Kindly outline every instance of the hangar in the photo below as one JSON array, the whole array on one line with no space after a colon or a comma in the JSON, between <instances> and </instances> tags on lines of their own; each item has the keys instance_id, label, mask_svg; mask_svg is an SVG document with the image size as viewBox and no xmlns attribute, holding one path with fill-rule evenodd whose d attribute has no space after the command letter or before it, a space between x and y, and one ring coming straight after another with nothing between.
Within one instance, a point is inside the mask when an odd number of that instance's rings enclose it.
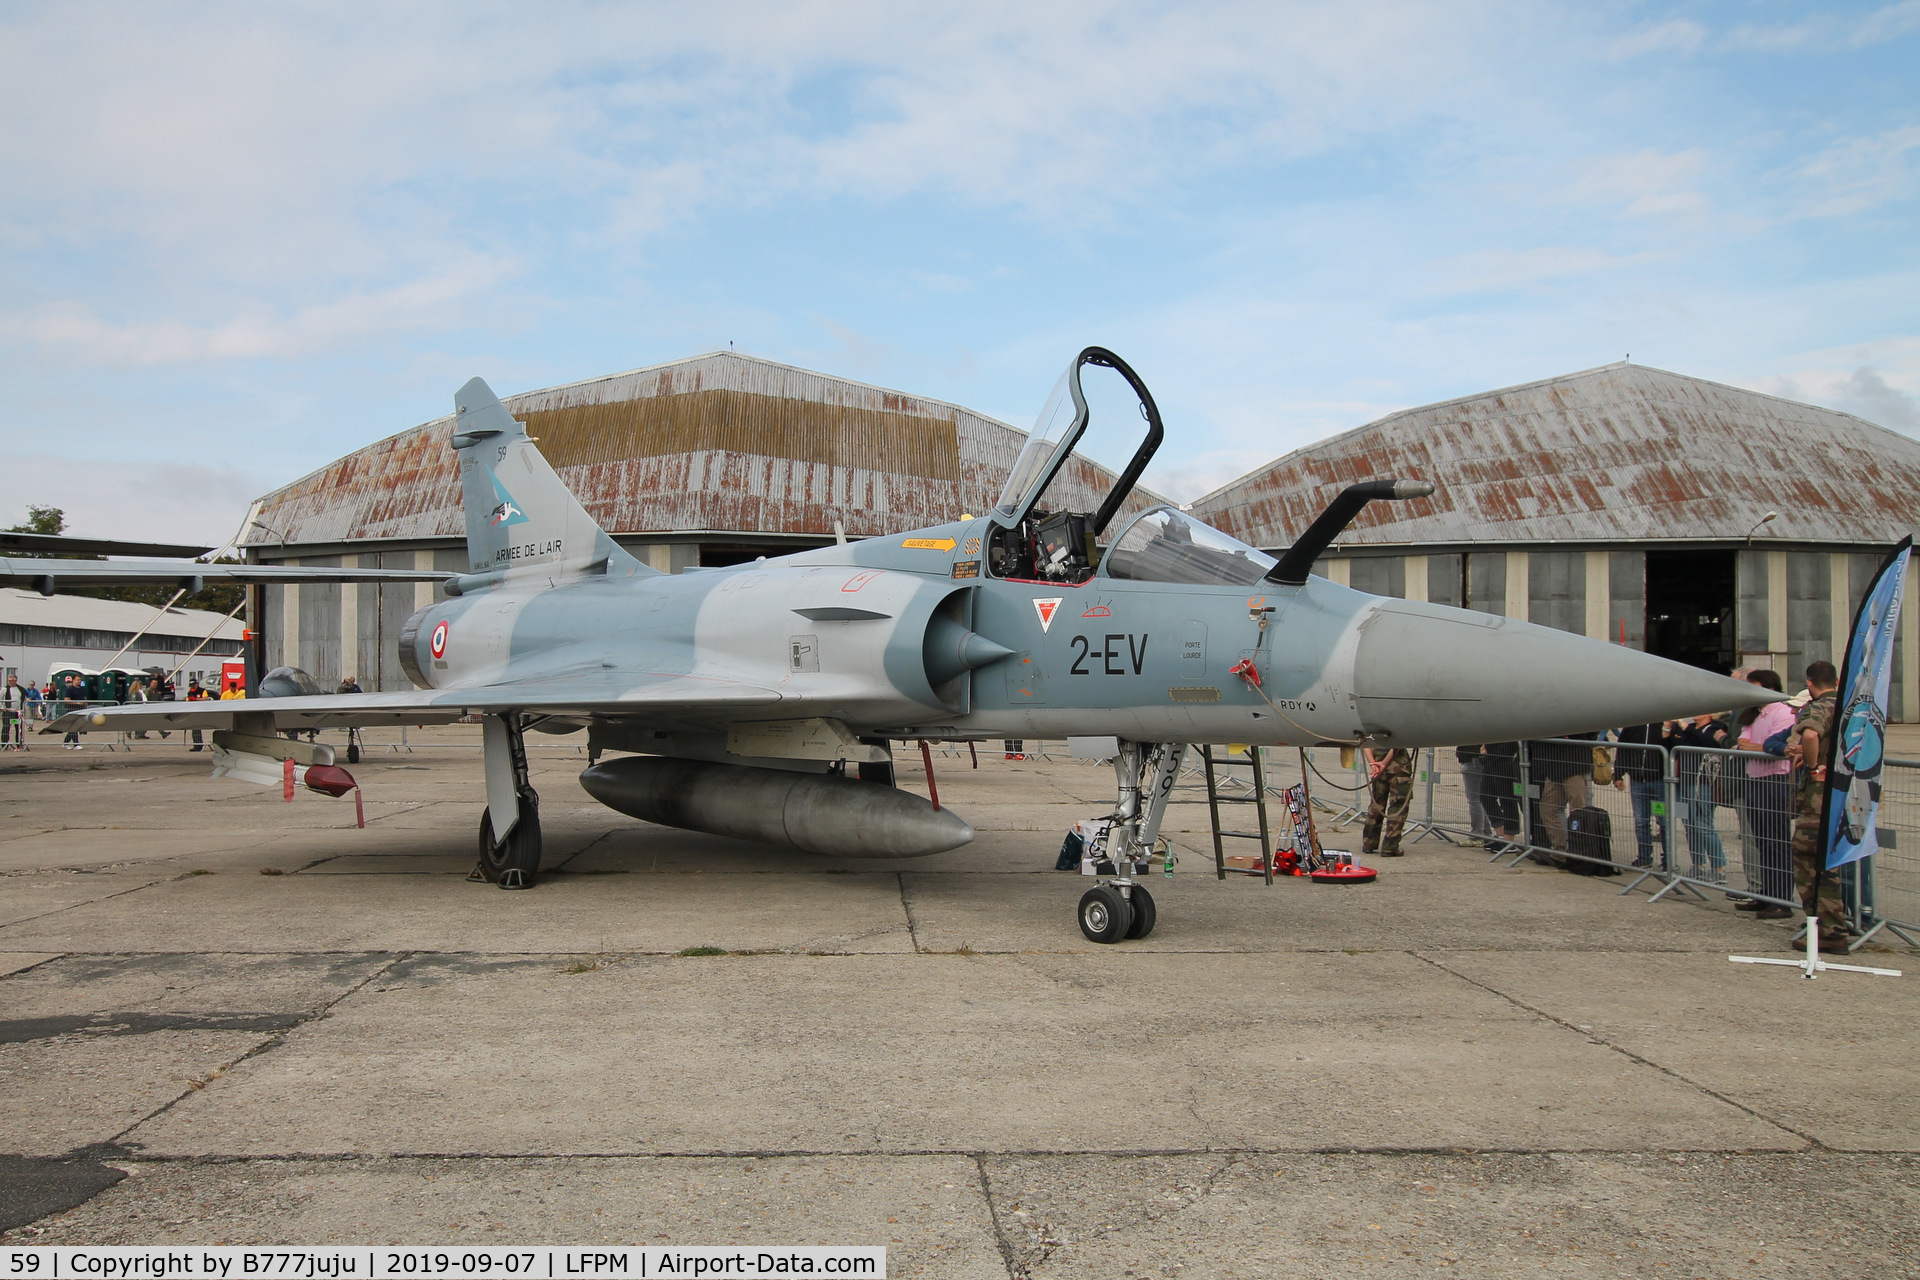
<instances>
[{"instance_id":1,"label":"hangar","mask_svg":"<svg viewBox=\"0 0 1920 1280\"><path fill-rule=\"evenodd\" d=\"M1317 571L1377 594L1429 598L1601 637L1707 668L1771 665L1792 679L1814 658L1836 659L1855 603L1887 547L1920 524L1920 442L1847 414L1624 362L1396 413L1287 455L1190 504L1194 514L1258 547L1281 551L1345 484L1373 477L1421 477L1439 485L1432 498L1369 505ZM712 566L934 523L989 506L1026 433L961 407L728 351L513 396L504 401L588 510L628 550L663 571ZM379 440L257 500L243 547L259 562L465 569L459 484L445 417ZM255 589L255 662L301 666L327 684L351 672L370 690L409 687L394 654L400 627L437 589L359 584ZM1893 701L1895 717L1920 722L1920 645L1903 625ZM1091 505L1111 485L1111 472L1078 458L1061 478L1073 500ZM1162 500L1137 489L1123 515Z\"/></svg>"},{"instance_id":2,"label":"hangar","mask_svg":"<svg viewBox=\"0 0 1920 1280\"><path fill-rule=\"evenodd\" d=\"M732 352L719 352L505 398L555 470L598 523L641 560L663 571L727 564L947 521L991 506L1027 433L964 408ZM260 563L466 570L460 486L448 415L375 442L255 501L241 547ZM300 666L328 686L352 673L366 690L411 688L396 659L396 640L406 617L435 599L431 583L399 587L368 584L255 588L255 663ZM1057 480L1054 495L1091 510L1113 484L1113 473L1076 456ZM1137 487L1121 517L1164 500Z\"/></svg>"},{"instance_id":3,"label":"hangar","mask_svg":"<svg viewBox=\"0 0 1920 1280\"><path fill-rule=\"evenodd\" d=\"M44 597L36 591L0 587L0 679L16 675L22 682L44 683L52 669L69 664L98 669L111 663L118 668L180 670L176 682L183 695L189 679L217 688L223 659L243 653L243 625L218 614L178 607L161 610L142 604L67 595Z\"/></svg>"},{"instance_id":4,"label":"hangar","mask_svg":"<svg viewBox=\"0 0 1920 1280\"><path fill-rule=\"evenodd\" d=\"M1369 478L1419 477L1438 484L1432 498L1369 505L1316 571L1369 592L1453 604L1582 633L1723 672L1738 666L1772 666L1796 686L1807 662L1840 659L1853 610L1887 549L1920 524L1920 443L1854 416L1658 369L1623 363L1402 411L1291 453L1192 503L1193 514L1262 549L1283 550L1342 486ZM1920 651L1913 626L1902 624L1891 705L1897 719L1920 721Z\"/></svg>"}]
</instances>

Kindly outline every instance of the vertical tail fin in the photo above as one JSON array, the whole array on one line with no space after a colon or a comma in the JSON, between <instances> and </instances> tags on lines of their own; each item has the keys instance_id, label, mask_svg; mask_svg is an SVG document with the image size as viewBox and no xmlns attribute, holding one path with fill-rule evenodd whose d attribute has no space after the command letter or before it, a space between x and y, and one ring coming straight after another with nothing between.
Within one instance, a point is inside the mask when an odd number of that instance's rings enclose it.
<instances>
[{"instance_id":1,"label":"vertical tail fin","mask_svg":"<svg viewBox=\"0 0 1920 1280\"><path fill-rule=\"evenodd\" d=\"M483 574L537 567L549 572L585 573L602 566L615 575L655 572L618 547L584 510L484 380L475 377L456 393L456 419L452 441L460 467L471 574Z\"/></svg>"}]
</instances>

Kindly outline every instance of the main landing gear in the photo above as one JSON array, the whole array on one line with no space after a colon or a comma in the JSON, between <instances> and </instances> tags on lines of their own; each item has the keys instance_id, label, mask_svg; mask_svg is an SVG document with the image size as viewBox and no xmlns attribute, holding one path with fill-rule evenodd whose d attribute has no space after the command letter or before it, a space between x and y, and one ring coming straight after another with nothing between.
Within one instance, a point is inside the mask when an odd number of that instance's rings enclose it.
<instances>
[{"instance_id":1,"label":"main landing gear","mask_svg":"<svg viewBox=\"0 0 1920 1280\"><path fill-rule=\"evenodd\" d=\"M1113 761L1119 792L1116 808L1104 837L1088 853L1095 867L1112 878L1099 881L1081 897L1077 913L1082 934L1092 942L1107 944L1149 936L1157 922L1157 907L1149 891L1132 877L1143 872L1157 840L1165 809L1187 744L1123 742Z\"/></svg>"},{"instance_id":2,"label":"main landing gear","mask_svg":"<svg viewBox=\"0 0 1920 1280\"><path fill-rule=\"evenodd\" d=\"M503 889L531 888L541 864L542 844L537 794L530 785L521 724L517 715L490 715L485 722L485 767L489 801L480 821L478 840L479 862L467 879L488 881Z\"/></svg>"}]
</instances>

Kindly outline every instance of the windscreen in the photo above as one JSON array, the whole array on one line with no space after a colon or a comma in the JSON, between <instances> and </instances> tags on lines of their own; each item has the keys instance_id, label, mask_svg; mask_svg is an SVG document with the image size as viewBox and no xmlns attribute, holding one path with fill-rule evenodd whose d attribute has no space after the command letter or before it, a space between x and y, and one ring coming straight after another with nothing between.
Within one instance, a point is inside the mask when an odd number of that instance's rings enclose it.
<instances>
[{"instance_id":1,"label":"windscreen","mask_svg":"<svg viewBox=\"0 0 1920 1280\"><path fill-rule=\"evenodd\" d=\"M1033 490L1049 476L1054 458L1062 448L1071 449L1074 442L1069 438L1076 423L1078 408L1071 393L1076 367L1070 366L1058 382L1036 422L1033 431L1014 463L996 506L997 513L1011 520L1023 516Z\"/></svg>"},{"instance_id":2,"label":"windscreen","mask_svg":"<svg viewBox=\"0 0 1920 1280\"><path fill-rule=\"evenodd\" d=\"M1115 578L1154 582L1231 585L1251 585L1260 582L1276 559L1170 507L1152 508L1127 526L1101 563L1100 573Z\"/></svg>"}]
</instances>

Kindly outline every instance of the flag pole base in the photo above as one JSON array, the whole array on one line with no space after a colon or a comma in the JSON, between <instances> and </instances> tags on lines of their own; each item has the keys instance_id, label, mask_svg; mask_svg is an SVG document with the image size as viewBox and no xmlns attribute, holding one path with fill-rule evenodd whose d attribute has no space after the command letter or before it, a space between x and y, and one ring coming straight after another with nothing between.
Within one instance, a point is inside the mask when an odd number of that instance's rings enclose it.
<instances>
[{"instance_id":1,"label":"flag pole base","mask_svg":"<svg viewBox=\"0 0 1920 1280\"><path fill-rule=\"evenodd\" d=\"M1828 971L1856 972L1882 976L1898 977L1903 975L1899 970L1844 964L1831 964L1821 959L1819 952L1819 931L1814 920L1808 918L1803 934L1806 945L1806 955L1801 961L1773 958L1729 956L1730 962L1782 966L1800 969L1804 978L1813 979L1821 972Z\"/></svg>"},{"instance_id":2,"label":"flag pole base","mask_svg":"<svg viewBox=\"0 0 1920 1280\"><path fill-rule=\"evenodd\" d=\"M1803 976L1811 978L1820 972L1831 971L1856 972L1884 976L1898 977L1903 975L1900 970L1845 964L1835 964L1816 959L1811 961L1774 958L1738 956L1729 955L1729 961L1736 963L1770 965L1790 967L1803 970Z\"/></svg>"}]
</instances>

